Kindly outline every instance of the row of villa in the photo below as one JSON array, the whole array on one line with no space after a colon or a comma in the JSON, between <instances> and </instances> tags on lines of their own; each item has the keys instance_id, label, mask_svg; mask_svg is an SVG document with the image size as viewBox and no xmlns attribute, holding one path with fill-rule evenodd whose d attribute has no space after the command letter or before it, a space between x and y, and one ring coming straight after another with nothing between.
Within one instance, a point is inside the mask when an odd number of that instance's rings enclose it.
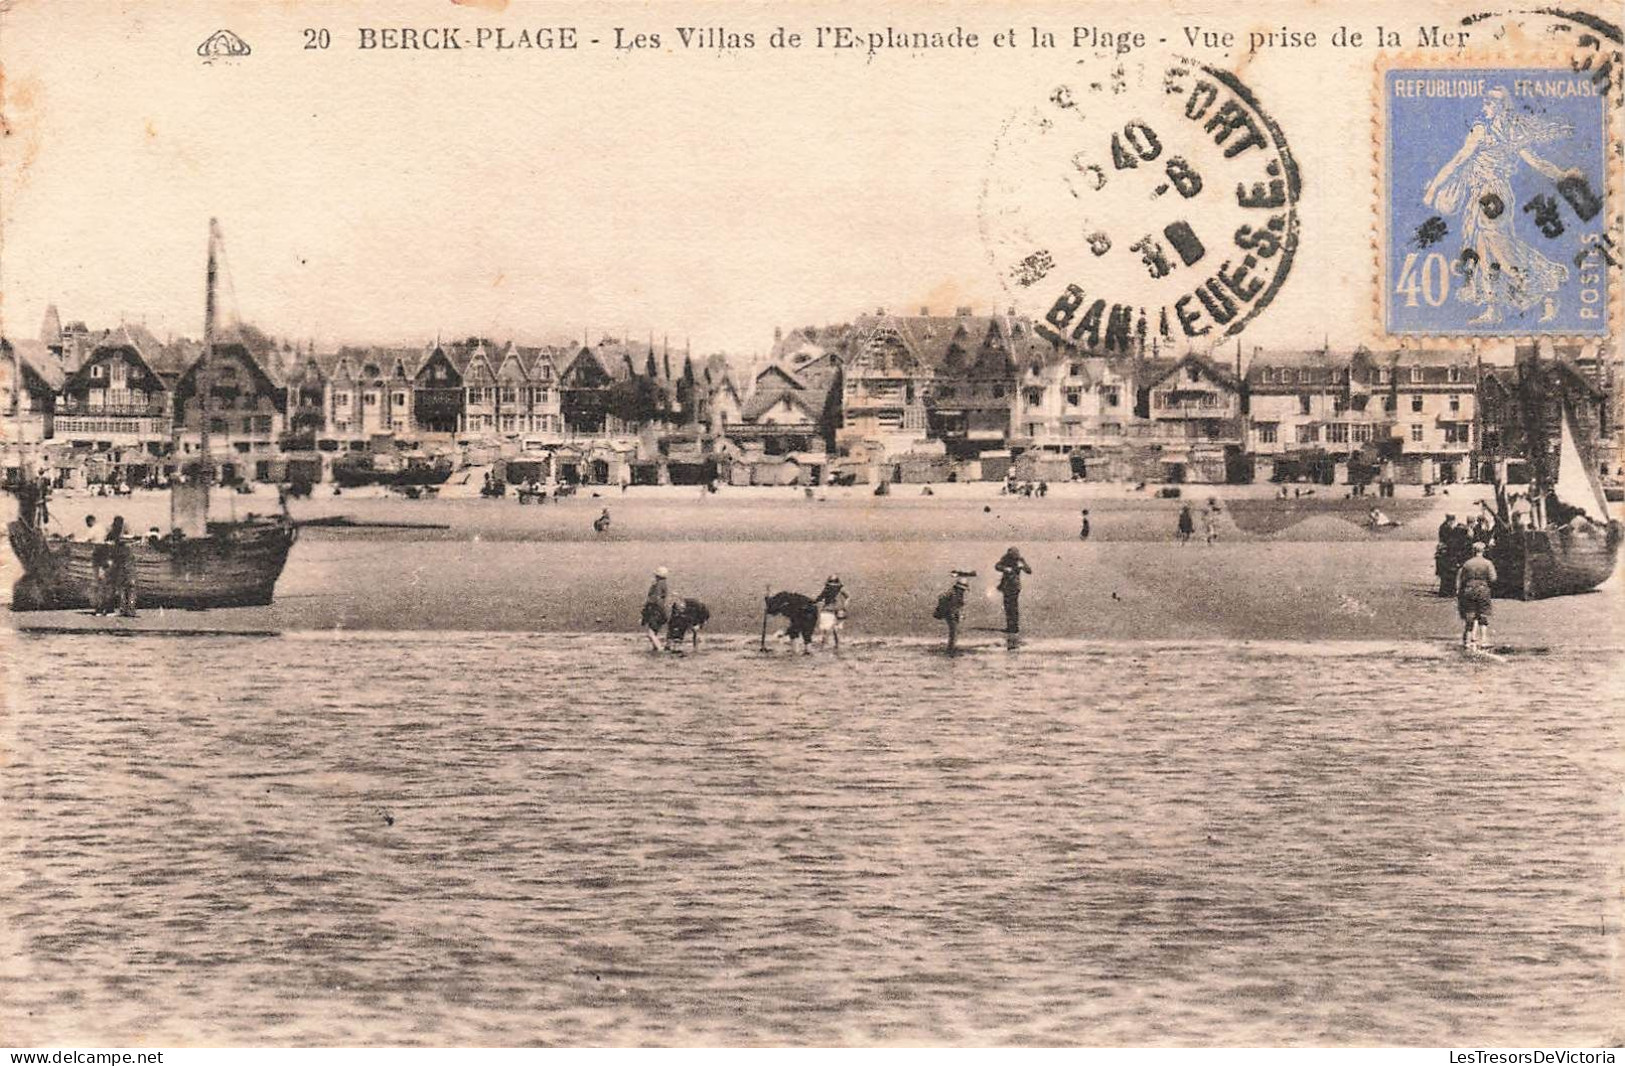
<instances>
[{"instance_id":1,"label":"row of villa","mask_svg":"<svg viewBox=\"0 0 1625 1066\"><path fill-rule=\"evenodd\" d=\"M38 340L0 338L0 433L7 476L41 463L63 480L142 482L196 460L207 388L211 450L226 480L319 481L353 453L450 458L463 465L504 463L510 474L586 482L802 484L843 476L856 481L1059 480L1230 483L1269 481L1445 483L1482 477L1512 453L1509 371L1468 348L1253 353L1245 365L1193 353L1170 359L1154 351L1112 356L1055 347L1017 315L977 315L963 307L953 315L873 313L846 324L776 332L770 357L747 373L727 359L610 338L578 345L528 346L479 338L411 347L296 349L247 330L216 345L206 381L198 342L163 342L139 325L95 332L49 313ZM1545 354L1569 369L1575 397L1596 436L1611 435L1612 369L1596 350L1560 347Z\"/></svg>"}]
</instances>

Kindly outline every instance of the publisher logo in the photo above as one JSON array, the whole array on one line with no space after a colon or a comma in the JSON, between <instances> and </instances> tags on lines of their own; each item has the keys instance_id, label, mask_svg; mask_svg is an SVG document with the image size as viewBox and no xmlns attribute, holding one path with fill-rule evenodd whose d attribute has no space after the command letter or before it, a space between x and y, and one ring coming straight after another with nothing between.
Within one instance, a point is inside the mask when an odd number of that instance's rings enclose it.
<instances>
[{"instance_id":1,"label":"publisher logo","mask_svg":"<svg viewBox=\"0 0 1625 1066\"><path fill-rule=\"evenodd\" d=\"M247 42L230 30L220 29L204 40L196 49L197 54L204 59L204 63L211 63L221 60L239 59L251 54L251 49Z\"/></svg>"}]
</instances>

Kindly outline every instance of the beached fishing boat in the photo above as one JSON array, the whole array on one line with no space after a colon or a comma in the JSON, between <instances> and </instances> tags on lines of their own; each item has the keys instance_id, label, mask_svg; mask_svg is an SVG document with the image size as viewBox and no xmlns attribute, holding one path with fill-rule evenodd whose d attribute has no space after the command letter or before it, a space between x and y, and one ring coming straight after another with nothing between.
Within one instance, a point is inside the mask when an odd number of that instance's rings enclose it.
<instances>
[{"instance_id":1,"label":"beached fishing boat","mask_svg":"<svg viewBox=\"0 0 1625 1066\"><path fill-rule=\"evenodd\" d=\"M1581 593L1597 588L1613 574L1625 528L1611 516L1595 465L1583 458L1572 405L1559 390L1544 388L1538 365L1523 368L1520 384L1520 410L1533 477L1523 503L1503 485L1496 485L1498 530L1487 554L1499 575L1494 592L1499 596L1532 599ZM1550 425L1557 421L1557 448L1552 449Z\"/></svg>"},{"instance_id":2,"label":"beached fishing boat","mask_svg":"<svg viewBox=\"0 0 1625 1066\"><path fill-rule=\"evenodd\" d=\"M270 605L275 587L296 536L296 528L286 520L273 518L208 524L206 537L168 536L127 543L135 573L136 607L202 608ZM18 520L10 523L10 543L26 572L13 589L13 611L85 608L95 604L96 582L93 554L97 545L48 536L35 525Z\"/></svg>"},{"instance_id":3,"label":"beached fishing boat","mask_svg":"<svg viewBox=\"0 0 1625 1066\"><path fill-rule=\"evenodd\" d=\"M298 531L286 512L268 517L250 515L242 521L211 521L208 516L210 488L214 473L210 445L209 387L201 386L200 457L190 480L171 489L171 533L120 542L134 571L136 607L200 608L271 604L275 587ZM25 572L13 590L13 611L82 608L97 604L96 552L106 546L59 537L42 526L36 499L19 493L19 517L8 526L11 545ZM219 241L218 223L210 219L203 351L199 371L200 383L212 382Z\"/></svg>"}]
</instances>

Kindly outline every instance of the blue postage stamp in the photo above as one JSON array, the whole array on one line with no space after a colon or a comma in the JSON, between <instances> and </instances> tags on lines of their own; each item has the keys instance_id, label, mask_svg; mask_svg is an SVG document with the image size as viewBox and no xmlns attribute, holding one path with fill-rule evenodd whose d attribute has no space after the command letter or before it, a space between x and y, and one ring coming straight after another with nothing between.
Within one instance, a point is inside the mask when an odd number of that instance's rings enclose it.
<instances>
[{"instance_id":1,"label":"blue postage stamp","mask_svg":"<svg viewBox=\"0 0 1625 1066\"><path fill-rule=\"evenodd\" d=\"M1609 329L1607 126L1606 97L1591 74L1563 68L1421 68L1385 70L1382 83L1382 144L1385 241L1379 280L1385 328L1389 335L1538 336L1603 336Z\"/></svg>"}]
</instances>

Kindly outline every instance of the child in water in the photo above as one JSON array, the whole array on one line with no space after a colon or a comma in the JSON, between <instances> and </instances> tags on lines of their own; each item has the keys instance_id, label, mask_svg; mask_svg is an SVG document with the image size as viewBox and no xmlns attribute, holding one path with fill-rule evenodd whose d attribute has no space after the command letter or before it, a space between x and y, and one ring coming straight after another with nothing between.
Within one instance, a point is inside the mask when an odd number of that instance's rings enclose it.
<instances>
[{"instance_id":1,"label":"child in water","mask_svg":"<svg viewBox=\"0 0 1625 1066\"><path fill-rule=\"evenodd\" d=\"M834 646L838 652L840 643L840 633L844 626L850 602L850 596L844 588L838 576L832 574L815 600L819 610L817 629L821 646L833 636Z\"/></svg>"},{"instance_id":2,"label":"child in water","mask_svg":"<svg viewBox=\"0 0 1625 1066\"><path fill-rule=\"evenodd\" d=\"M955 652L957 647L957 634L962 619L967 593L970 586L967 578L960 576L955 581L951 589L939 597L934 617L946 623L948 631L947 650L950 654Z\"/></svg>"}]
</instances>

